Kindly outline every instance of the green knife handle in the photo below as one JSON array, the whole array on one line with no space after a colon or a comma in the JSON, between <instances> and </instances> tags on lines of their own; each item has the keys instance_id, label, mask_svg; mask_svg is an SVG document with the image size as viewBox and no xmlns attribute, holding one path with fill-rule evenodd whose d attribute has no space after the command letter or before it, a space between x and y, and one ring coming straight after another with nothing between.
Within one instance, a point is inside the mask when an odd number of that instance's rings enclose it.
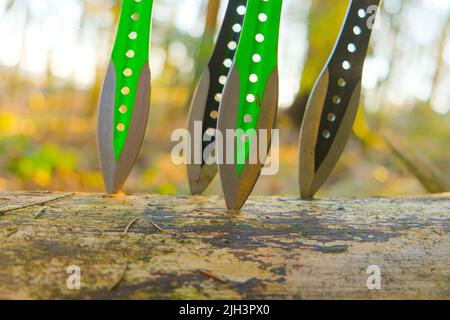
<instances>
[{"instance_id":1,"label":"green knife handle","mask_svg":"<svg viewBox=\"0 0 450 320\"><path fill-rule=\"evenodd\" d=\"M237 51L235 61L236 67L239 74L240 86L240 91L239 104L236 128L241 129L245 132L249 130L256 130L261 111L261 103L267 90L275 90L275 88L267 88L268 81L273 72L277 72L278 46L280 21L282 6L282 0L249 0L242 30L241 39ZM253 137L251 134L247 135L244 143L240 143L244 137L240 137L238 132L238 145L236 149L236 159L247 159L250 151L250 147ZM237 168L239 174L242 172L244 165L238 161Z\"/></svg>"},{"instance_id":2,"label":"green knife handle","mask_svg":"<svg viewBox=\"0 0 450 320\"><path fill-rule=\"evenodd\" d=\"M112 62L116 72L115 77L116 81L115 94L114 117L114 128L113 141L115 156L118 160L122 152L126 143L133 114L138 94L138 88L147 85L138 83L144 66L148 68L150 34L153 0L124 0L122 7L116 39L112 54Z\"/></svg>"}]
</instances>

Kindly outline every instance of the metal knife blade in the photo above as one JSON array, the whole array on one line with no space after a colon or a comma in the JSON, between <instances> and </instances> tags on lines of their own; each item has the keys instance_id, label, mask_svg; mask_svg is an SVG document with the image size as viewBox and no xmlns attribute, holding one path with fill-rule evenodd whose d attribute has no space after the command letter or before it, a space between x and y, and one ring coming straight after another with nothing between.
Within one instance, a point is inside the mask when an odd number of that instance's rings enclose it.
<instances>
[{"instance_id":1,"label":"metal knife blade","mask_svg":"<svg viewBox=\"0 0 450 320\"><path fill-rule=\"evenodd\" d=\"M98 114L98 147L103 175L107 191L112 194L120 191L128 176L134 164L140 150L143 140L147 124L150 101L150 90L149 45L153 0L143 0L139 1L123 1L117 34L111 58L102 89Z\"/></svg>"},{"instance_id":2,"label":"metal knife blade","mask_svg":"<svg viewBox=\"0 0 450 320\"><path fill-rule=\"evenodd\" d=\"M310 200L326 180L342 154L350 136L357 112L360 98L363 67L375 19L381 0L351 0L347 15L334 49L324 69L318 79L308 101L300 136L299 159L299 180L301 197Z\"/></svg>"},{"instance_id":3,"label":"metal knife blade","mask_svg":"<svg viewBox=\"0 0 450 320\"><path fill-rule=\"evenodd\" d=\"M224 86L226 82L239 40L245 13L245 8L248 0L229 0L225 15L212 56L207 67L202 75L191 103L190 113L188 123L188 129L191 135L191 158L187 167L190 189L192 194L201 194L209 185L216 175L218 169L216 163L209 163L203 155L208 154L207 150L214 150L211 148L207 149L216 141L214 135L209 136L209 141L203 141L203 136L214 133L217 126L217 120L220 100ZM196 124L200 126L196 131ZM196 146L198 143L201 147Z\"/></svg>"},{"instance_id":4,"label":"metal knife blade","mask_svg":"<svg viewBox=\"0 0 450 320\"><path fill-rule=\"evenodd\" d=\"M268 149L264 150L263 160L259 157L261 145L270 146L271 134L275 124L278 105L278 41L282 1L272 1L248 0L247 8L240 41L233 66L224 90L219 109L218 130L223 139L218 143L217 154L219 162L219 171L227 207L232 210L240 210L253 189L259 177L267 155ZM259 133L266 131L261 141Z\"/></svg>"}]
</instances>

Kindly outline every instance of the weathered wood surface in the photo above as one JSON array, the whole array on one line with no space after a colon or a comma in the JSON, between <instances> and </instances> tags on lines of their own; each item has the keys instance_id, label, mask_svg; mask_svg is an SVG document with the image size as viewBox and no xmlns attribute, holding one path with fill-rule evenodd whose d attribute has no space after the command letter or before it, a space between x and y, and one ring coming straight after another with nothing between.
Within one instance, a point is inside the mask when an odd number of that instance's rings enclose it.
<instances>
[{"instance_id":1,"label":"weathered wood surface","mask_svg":"<svg viewBox=\"0 0 450 320\"><path fill-rule=\"evenodd\" d=\"M19 193L0 193L0 298L12 299L21 298L98 298L177 299L242 298L309 299L362 298L375 299L390 298L415 299L450 298L450 240L449 234L450 194L418 198L392 198L319 200L307 203L294 198L251 198L241 214L225 212L223 199L218 197L171 197L139 195L113 197L96 194ZM381 266L382 290L368 290L366 268L371 265ZM81 290L68 290L66 268L72 265L81 267ZM32 205L50 199L58 199L41 205Z\"/></svg>"}]
</instances>

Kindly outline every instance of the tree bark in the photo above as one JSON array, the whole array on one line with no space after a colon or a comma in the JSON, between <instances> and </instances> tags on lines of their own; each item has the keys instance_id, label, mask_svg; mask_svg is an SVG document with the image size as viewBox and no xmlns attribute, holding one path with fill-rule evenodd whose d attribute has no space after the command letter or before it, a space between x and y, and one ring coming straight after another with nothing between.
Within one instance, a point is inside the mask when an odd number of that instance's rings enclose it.
<instances>
[{"instance_id":1,"label":"tree bark","mask_svg":"<svg viewBox=\"0 0 450 320\"><path fill-rule=\"evenodd\" d=\"M209 0L208 3L207 9L205 26L204 30L204 34L214 34L216 29L217 23L217 19L220 6L220 0Z\"/></svg>"},{"instance_id":2,"label":"tree bark","mask_svg":"<svg viewBox=\"0 0 450 320\"><path fill-rule=\"evenodd\" d=\"M217 27L218 16L220 5L220 0L209 0L207 6L205 16L205 25L200 45L199 52L197 58L196 65L195 86L198 80L199 79L204 68L208 62L214 45L214 37Z\"/></svg>"},{"instance_id":3,"label":"tree bark","mask_svg":"<svg viewBox=\"0 0 450 320\"><path fill-rule=\"evenodd\" d=\"M450 299L450 273L449 234L450 194L409 198L325 199L308 202L295 198L267 197L252 197L242 213L227 212L221 197L156 196L152 195L109 196L98 194L67 194L40 192L5 193L0 193L0 298L5 299L96 299L119 298L152 299L265 299L338 299ZM367 269L373 265L379 266L381 273L381 290L369 290L367 286ZM81 289L70 290L73 278L67 271L72 272L79 267Z\"/></svg>"},{"instance_id":4,"label":"tree bark","mask_svg":"<svg viewBox=\"0 0 450 320\"><path fill-rule=\"evenodd\" d=\"M184 109L188 111L197 85L202 73L207 65L214 47L214 36L216 32L218 20L218 16L221 2L220 0L208 0L205 16L205 24L197 55L196 56L194 75L187 101Z\"/></svg>"}]
</instances>

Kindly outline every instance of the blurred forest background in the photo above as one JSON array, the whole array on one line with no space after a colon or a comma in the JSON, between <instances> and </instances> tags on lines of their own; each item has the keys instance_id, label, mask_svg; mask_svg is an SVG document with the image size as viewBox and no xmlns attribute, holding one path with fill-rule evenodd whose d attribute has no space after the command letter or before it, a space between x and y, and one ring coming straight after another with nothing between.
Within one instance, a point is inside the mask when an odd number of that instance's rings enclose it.
<instances>
[{"instance_id":1,"label":"blurred forest background","mask_svg":"<svg viewBox=\"0 0 450 320\"><path fill-rule=\"evenodd\" d=\"M121 2L116 0L0 0L0 190L104 191L98 161L96 143L96 117L98 97L114 39ZM322 191L323 196L406 195L449 190L450 165L450 0L385 0L379 20L379 26L373 35L363 81L363 110L358 117L353 136L342 159ZM152 103L148 130L141 155L124 191L129 192L148 192L166 194L188 194L186 167L172 165L170 152L174 144L170 140L172 130L186 126L189 101L198 75L206 65L227 1L223 0L155 0L151 43ZM297 151L299 127L307 97L333 46L348 5L348 0L284 0L279 60L281 81L279 123L281 130L281 170L276 176L264 177L258 182L255 194L297 195ZM220 194L220 184L217 177L207 194Z\"/></svg>"}]
</instances>

